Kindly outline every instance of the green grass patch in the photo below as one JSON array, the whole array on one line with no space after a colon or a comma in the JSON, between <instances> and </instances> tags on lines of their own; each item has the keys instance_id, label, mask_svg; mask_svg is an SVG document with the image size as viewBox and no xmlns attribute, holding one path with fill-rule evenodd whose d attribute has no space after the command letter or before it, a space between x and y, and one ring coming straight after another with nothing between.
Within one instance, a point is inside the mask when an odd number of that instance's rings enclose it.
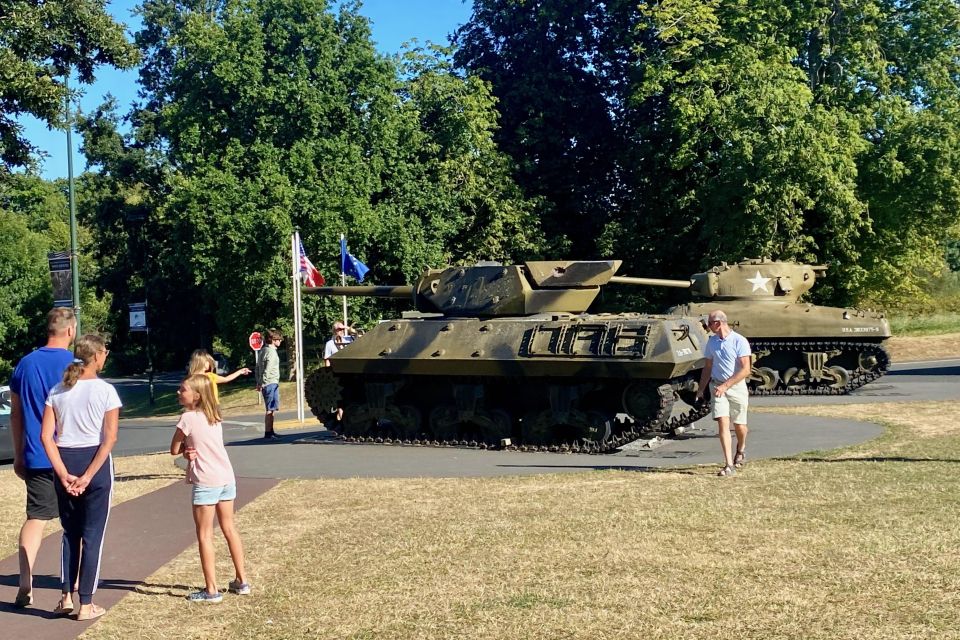
<instances>
[{"instance_id":1,"label":"green grass patch","mask_svg":"<svg viewBox=\"0 0 960 640\"><path fill-rule=\"evenodd\" d=\"M151 405L149 397L149 387L147 383L117 385L117 387L123 406L121 418L142 418L175 415L181 411L176 395L177 385L168 383L155 383L154 396L155 403ZM262 400L250 382L241 380L219 386L221 410L224 416L252 414L260 413L264 410ZM295 382L280 382L281 410L290 410L296 408Z\"/></svg>"},{"instance_id":2,"label":"green grass patch","mask_svg":"<svg viewBox=\"0 0 960 640\"><path fill-rule=\"evenodd\" d=\"M916 315L899 313L890 314L889 319L893 335L914 336L934 335L960 332L960 312L940 312L939 313L921 314Z\"/></svg>"}]
</instances>

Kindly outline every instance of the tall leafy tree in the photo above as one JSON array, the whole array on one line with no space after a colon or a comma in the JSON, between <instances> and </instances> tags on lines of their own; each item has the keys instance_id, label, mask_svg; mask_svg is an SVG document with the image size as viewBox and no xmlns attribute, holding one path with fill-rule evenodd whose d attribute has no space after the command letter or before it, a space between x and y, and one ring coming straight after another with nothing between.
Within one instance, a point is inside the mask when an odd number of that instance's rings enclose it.
<instances>
[{"instance_id":1,"label":"tall leafy tree","mask_svg":"<svg viewBox=\"0 0 960 640\"><path fill-rule=\"evenodd\" d=\"M68 73L74 72L82 84L92 83L97 65L105 65L128 69L137 61L137 51L126 39L122 28L105 10L106 0L72 0L68 2L42 2L35 0L5 0L0 6L0 162L5 170L32 165L33 146L24 137L16 116L29 114L52 126L63 126L63 107L67 92L63 79Z\"/></svg>"},{"instance_id":2,"label":"tall leafy tree","mask_svg":"<svg viewBox=\"0 0 960 640\"><path fill-rule=\"evenodd\" d=\"M940 256L941 239L956 225L957 198L958 88L958 5L948 0L838 0L811 2L706 2L578 3L574 0L477 0L471 22L458 33L459 63L491 81L504 113L502 135L520 166L533 168L520 182L556 207L546 228L561 229L571 219L564 207L569 191L542 182L556 170L539 162L537 144L526 137L543 113L558 113L586 86L609 105L596 119L607 123L601 175L571 172L586 194L594 187L598 203L608 198L607 214L592 214L596 251L623 255L632 271L678 276L722 260L758 255L833 263L830 280L816 292L821 299L842 302L869 300L889 301L917 293L918 280ZM553 120L550 130L556 140L576 142L596 129L569 115ZM532 58L545 51L568 65L579 86L571 93L564 91L566 79L547 63L524 66L524 54Z\"/></svg>"},{"instance_id":3,"label":"tall leafy tree","mask_svg":"<svg viewBox=\"0 0 960 640\"><path fill-rule=\"evenodd\" d=\"M106 108L87 123L85 149L103 170L90 184L100 195L91 200L91 217L127 258L113 261L115 283L142 258L128 224L130 208L145 210L135 230L150 240L150 299L159 316L169 317L185 303L190 310L175 315L190 331L166 334L192 342L218 336L237 346L254 327L291 325L289 235L297 227L313 260L329 279L338 275L340 233L347 233L351 250L374 268L368 277L383 282L409 281L425 266L478 257L512 259L536 251L535 201L524 198L511 180L509 163L492 142L497 117L488 84L452 74L443 51L411 53L401 75L400 62L375 52L368 22L351 2L334 9L324 0L227 0L220 2L149 0L141 7L145 27L135 38L144 56L142 105L131 116L132 132L120 136L117 117ZM339 313L337 301L309 300L306 332L321 336L325 322ZM372 301L354 307L361 320L379 313Z\"/></svg>"},{"instance_id":4,"label":"tall leafy tree","mask_svg":"<svg viewBox=\"0 0 960 640\"><path fill-rule=\"evenodd\" d=\"M634 74L633 25L636 14L636 2L619 0L600 3L589 0L476 0L470 21L455 33L456 64L491 83L501 116L497 144L517 162L516 180L530 196L544 197L549 206L541 221L553 251L573 257L593 257L596 253L595 240L609 221L617 219L630 186L624 183L620 167L621 158L629 152L630 137L623 132L628 107L626 90Z\"/></svg>"}]
</instances>

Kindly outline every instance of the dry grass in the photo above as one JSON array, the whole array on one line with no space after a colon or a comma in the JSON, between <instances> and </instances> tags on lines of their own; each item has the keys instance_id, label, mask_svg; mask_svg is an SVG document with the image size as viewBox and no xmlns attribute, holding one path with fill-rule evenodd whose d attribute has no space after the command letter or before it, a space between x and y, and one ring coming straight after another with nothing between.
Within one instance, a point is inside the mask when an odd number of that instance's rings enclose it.
<instances>
[{"instance_id":1,"label":"dry grass","mask_svg":"<svg viewBox=\"0 0 960 640\"><path fill-rule=\"evenodd\" d=\"M174 466L173 459L169 454L114 457L115 476L114 497L113 504L115 505L153 491L183 478L183 472ZM0 470L0 557L5 557L16 553L19 530L24 521L26 492L24 483L18 479L11 468ZM53 520L46 526L45 533L49 534L60 530L59 521Z\"/></svg>"},{"instance_id":2,"label":"dry grass","mask_svg":"<svg viewBox=\"0 0 960 640\"><path fill-rule=\"evenodd\" d=\"M239 512L238 522L247 548L254 596L229 596L218 606L189 606L179 593L141 591L128 596L82 638L584 638L848 638L853 639L960 638L955 614L960 603L960 529L955 524L960 491L960 402L931 405L883 405L816 410L828 414L865 414L888 423L888 433L877 441L841 452L784 460L753 461L736 479L717 479L703 466L652 473L613 472L494 479L287 481ZM150 584L201 584L196 549L190 549L152 576ZM224 581L231 575L225 546L218 540L219 574Z\"/></svg>"},{"instance_id":3,"label":"dry grass","mask_svg":"<svg viewBox=\"0 0 960 640\"><path fill-rule=\"evenodd\" d=\"M957 357L960 353L960 333L951 333L949 334L922 336L894 336L884 343L891 356L893 362L905 362L932 359Z\"/></svg>"}]
</instances>

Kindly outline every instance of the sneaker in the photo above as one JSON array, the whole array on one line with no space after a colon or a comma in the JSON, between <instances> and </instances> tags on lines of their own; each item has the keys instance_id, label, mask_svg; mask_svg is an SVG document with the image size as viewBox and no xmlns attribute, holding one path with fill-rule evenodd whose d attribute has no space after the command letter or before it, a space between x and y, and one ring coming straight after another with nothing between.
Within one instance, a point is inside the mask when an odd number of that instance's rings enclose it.
<instances>
[{"instance_id":1,"label":"sneaker","mask_svg":"<svg viewBox=\"0 0 960 640\"><path fill-rule=\"evenodd\" d=\"M228 588L229 591L238 595L251 595L251 587L249 583L243 582L238 582L237 580L229 581Z\"/></svg>"},{"instance_id":2,"label":"sneaker","mask_svg":"<svg viewBox=\"0 0 960 640\"><path fill-rule=\"evenodd\" d=\"M269 440L278 440L280 439L278 435L274 432L271 432L264 435L264 439Z\"/></svg>"},{"instance_id":3,"label":"sneaker","mask_svg":"<svg viewBox=\"0 0 960 640\"><path fill-rule=\"evenodd\" d=\"M190 594L186 597L188 601L213 604L214 603L219 603L222 601L223 597L222 593L218 592L214 594L210 594L205 590L201 590Z\"/></svg>"}]
</instances>

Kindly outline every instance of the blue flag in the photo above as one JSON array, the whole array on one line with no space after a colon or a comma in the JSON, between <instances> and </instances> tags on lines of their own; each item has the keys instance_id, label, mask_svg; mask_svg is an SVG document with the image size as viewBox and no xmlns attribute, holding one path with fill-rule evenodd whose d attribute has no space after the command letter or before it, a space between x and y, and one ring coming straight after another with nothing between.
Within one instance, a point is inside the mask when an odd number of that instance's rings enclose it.
<instances>
[{"instance_id":1,"label":"blue flag","mask_svg":"<svg viewBox=\"0 0 960 640\"><path fill-rule=\"evenodd\" d=\"M343 274L351 276L361 282L363 281L365 275L370 269L362 262L348 252L345 238L341 238L341 270Z\"/></svg>"}]
</instances>

